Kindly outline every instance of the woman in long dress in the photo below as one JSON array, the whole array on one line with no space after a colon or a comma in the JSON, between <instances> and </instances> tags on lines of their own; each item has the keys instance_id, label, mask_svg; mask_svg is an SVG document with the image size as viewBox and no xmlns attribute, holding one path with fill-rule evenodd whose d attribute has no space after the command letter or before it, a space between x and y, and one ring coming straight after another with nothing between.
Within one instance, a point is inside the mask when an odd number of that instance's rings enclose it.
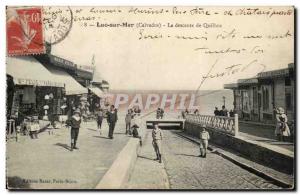
<instances>
[{"instance_id":1,"label":"woman in long dress","mask_svg":"<svg viewBox=\"0 0 300 195\"><path fill-rule=\"evenodd\" d=\"M288 124L287 125L288 120L287 115L285 113L284 109L281 107L279 107L276 111L276 125L275 134L278 140L281 141L286 141L287 139L291 134L290 135L290 130Z\"/></svg>"}]
</instances>

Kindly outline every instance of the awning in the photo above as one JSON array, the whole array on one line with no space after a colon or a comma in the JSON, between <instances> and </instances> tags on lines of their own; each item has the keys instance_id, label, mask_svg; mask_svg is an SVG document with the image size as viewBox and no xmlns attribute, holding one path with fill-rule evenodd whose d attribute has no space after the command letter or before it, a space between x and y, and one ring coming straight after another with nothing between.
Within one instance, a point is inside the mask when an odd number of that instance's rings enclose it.
<instances>
[{"instance_id":1,"label":"awning","mask_svg":"<svg viewBox=\"0 0 300 195\"><path fill-rule=\"evenodd\" d=\"M86 88L81 85L70 75L66 72L62 70L60 70L54 67L47 66L47 68L54 76L57 81L65 83L66 96L67 95L74 95L83 94L87 94L88 92L87 88Z\"/></svg>"},{"instance_id":2,"label":"awning","mask_svg":"<svg viewBox=\"0 0 300 195\"><path fill-rule=\"evenodd\" d=\"M6 73L11 76L12 76L15 84L18 85L24 85L43 86L60 87L64 87L64 82L61 82L55 79L55 77L41 64L34 58L29 56L23 56L21 57L7 57L6 60Z\"/></svg>"},{"instance_id":3,"label":"awning","mask_svg":"<svg viewBox=\"0 0 300 195\"><path fill-rule=\"evenodd\" d=\"M289 76L289 69L287 68L283 68L285 69L281 69L270 71L262 72L257 74L257 77L260 79L269 79L277 77L284 77Z\"/></svg>"},{"instance_id":4,"label":"awning","mask_svg":"<svg viewBox=\"0 0 300 195\"><path fill-rule=\"evenodd\" d=\"M247 79L238 79L238 86L245 86L254 85L258 84L258 79L254 78L251 78Z\"/></svg>"},{"instance_id":5,"label":"awning","mask_svg":"<svg viewBox=\"0 0 300 195\"><path fill-rule=\"evenodd\" d=\"M228 83L230 84L225 84L223 85L224 89L236 89L238 87L237 83Z\"/></svg>"},{"instance_id":6,"label":"awning","mask_svg":"<svg viewBox=\"0 0 300 195\"><path fill-rule=\"evenodd\" d=\"M103 93L104 94L99 88L95 87L90 87L89 89L96 95L99 97L103 97Z\"/></svg>"},{"instance_id":7,"label":"awning","mask_svg":"<svg viewBox=\"0 0 300 195\"><path fill-rule=\"evenodd\" d=\"M93 76L92 83L102 83L103 82L103 78L99 72L95 70Z\"/></svg>"}]
</instances>

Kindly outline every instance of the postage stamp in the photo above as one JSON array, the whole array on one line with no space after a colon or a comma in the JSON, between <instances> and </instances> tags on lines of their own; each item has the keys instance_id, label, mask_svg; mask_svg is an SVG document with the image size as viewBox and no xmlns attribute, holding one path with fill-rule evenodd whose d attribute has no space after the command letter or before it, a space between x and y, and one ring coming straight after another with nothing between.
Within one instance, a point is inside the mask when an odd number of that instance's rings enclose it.
<instances>
[{"instance_id":1,"label":"postage stamp","mask_svg":"<svg viewBox=\"0 0 300 195\"><path fill-rule=\"evenodd\" d=\"M42 14L42 7L23 7L21 8L7 7L7 17L6 21L7 35L7 51L8 55L22 55L39 54L45 52L44 39L43 31Z\"/></svg>"}]
</instances>

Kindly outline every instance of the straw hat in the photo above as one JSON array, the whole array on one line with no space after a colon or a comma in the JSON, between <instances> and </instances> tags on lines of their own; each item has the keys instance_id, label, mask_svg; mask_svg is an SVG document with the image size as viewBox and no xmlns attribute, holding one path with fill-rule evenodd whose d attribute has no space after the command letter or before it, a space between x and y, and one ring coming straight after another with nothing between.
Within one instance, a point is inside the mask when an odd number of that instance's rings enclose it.
<instances>
[{"instance_id":1,"label":"straw hat","mask_svg":"<svg viewBox=\"0 0 300 195\"><path fill-rule=\"evenodd\" d=\"M76 113L81 114L80 109L76 109L74 112L74 115Z\"/></svg>"}]
</instances>

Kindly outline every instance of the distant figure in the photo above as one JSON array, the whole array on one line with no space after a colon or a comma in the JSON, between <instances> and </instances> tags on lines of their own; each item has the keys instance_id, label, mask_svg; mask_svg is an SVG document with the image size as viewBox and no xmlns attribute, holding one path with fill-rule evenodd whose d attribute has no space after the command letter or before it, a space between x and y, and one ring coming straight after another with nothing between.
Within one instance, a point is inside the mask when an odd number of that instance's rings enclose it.
<instances>
[{"instance_id":1,"label":"distant figure","mask_svg":"<svg viewBox=\"0 0 300 195\"><path fill-rule=\"evenodd\" d=\"M219 112L218 107L215 107L214 114L216 116L220 116L220 110Z\"/></svg>"},{"instance_id":2,"label":"distant figure","mask_svg":"<svg viewBox=\"0 0 300 195\"><path fill-rule=\"evenodd\" d=\"M189 114L189 110L187 108L185 111L185 114Z\"/></svg>"},{"instance_id":3,"label":"distant figure","mask_svg":"<svg viewBox=\"0 0 300 195\"><path fill-rule=\"evenodd\" d=\"M199 114L199 110L197 108L194 112L195 115L198 115Z\"/></svg>"},{"instance_id":4,"label":"distant figure","mask_svg":"<svg viewBox=\"0 0 300 195\"><path fill-rule=\"evenodd\" d=\"M69 121L68 125L71 126L71 151L73 151L73 149L79 149L76 145L78 137L81 121L81 118L80 113L81 113L79 109L76 109L74 112L74 114Z\"/></svg>"},{"instance_id":5,"label":"distant figure","mask_svg":"<svg viewBox=\"0 0 300 195\"><path fill-rule=\"evenodd\" d=\"M139 126L134 122L133 121L133 126L131 127L132 131L132 136L135 138L139 138L140 142L140 146L142 146L142 141L141 137L138 132L138 130Z\"/></svg>"},{"instance_id":6,"label":"distant figure","mask_svg":"<svg viewBox=\"0 0 300 195\"><path fill-rule=\"evenodd\" d=\"M138 116L140 116L141 112L141 109L139 107L135 107L134 109L134 113Z\"/></svg>"},{"instance_id":7,"label":"distant figure","mask_svg":"<svg viewBox=\"0 0 300 195\"><path fill-rule=\"evenodd\" d=\"M160 108L158 108L156 112L156 118L159 119L163 117L163 113L164 111Z\"/></svg>"},{"instance_id":8,"label":"distant figure","mask_svg":"<svg viewBox=\"0 0 300 195\"><path fill-rule=\"evenodd\" d=\"M133 109L130 109L131 114L131 118L134 119L134 118L136 114L135 114Z\"/></svg>"},{"instance_id":9,"label":"distant figure","mask_svg":"<svg viewBox=\"0 0 300 195\"><path fill-rule=\"evenodd\" d=\"M284 109L282 107L278 107L280 108L276 109L276 119L277 123L276 125L275 134L278 140L281 141L287 141L287 139L286 138L290 136L290 131L289 127L287 123L288 119L286 114L285 113Z\"/></svg>"},{"instance_id":10,"label":"distant figure","mask_svg":"<svg viewBox=\"0 0 300 195\"><path fill-rule=\"evenodd\" d=\"M183 119L185 119L186 118L185 111L182 111L181 114Z\"/></svg>"},{"instance_id":11,"label":"distant figure","mask_svg":"<svg viewBox=\"0 0 300 195\"><path fill-rule=\"evenodd\" d=\"M154 148L157 158L154 160L159 160L159 163L163 162L161 160L161 148L162 136L162 132L160 128L158 127L158 123L154 123L154 129L152 131L152 137L153 139L152 144Z\"/></svg>"},{"instance_id":12,"label":"distant figure","mask_svg":"<svg viewBox=\"0 0 300 195\"><path fill-rule=\"evenodd\" d=\"M99 130L101 136L101 132L102 122L104 117L104 113L102 108L98 108L100 109L97 111L97 126Z\"/></svg>"},{"instance_id":13,"label":"distant figure","mask_svg":"<svg viewBox=\"0 0 300 195\"><path fill-rule=\"evenodd\" d=\"M229 113L230 118L231 117L234 117L234 111L231 109Z\"/></svg>"},{"instance_id":14,"label":"distant figure","mask_svg":"<svg viewBox=\"0 0 300 195\"><path fill-rule=\"evenodd\" d=\"M228 111L224 105L223 104L222 109L220 112L220 116L224 116L228 117Z\"/></svg>"},{"instance_id":15,"label":"distant figure","mask_svg":"<svg viewBox=\"0 0 300 195\"><path fill-rule=\"evenodd\" d=\"M130 129L131 125L132 115L131 111L129 108L128 112L125 117L126 130L125 134L129 134L127 133L131 134Z\"/></svg>"},{"instance_id":16,"label":"distant figure","mask_svg":"<svg viewBox=\"0 0 300 195\"><path fill-rule=\"evenodd\" d=\"M161 120L164 116L164 111L161 107L160 116Z\"/></svg>"},{"instance_id":17,"label":"distant figure","mask_svg":"<svg viewBox=\"0 0 300 195\"><path fill-rule=\"evenodd\" d=\"M206 126L204 124L202 127L202 131L200 131L200 157L206 158L208 143L209 138L210 140L210 136L209 134L206 130Z\"/></svg>"},{"instance_id":18,"label":"distant figure","mask_svg":"<svg viewBox=\"0 0 300 195\"><path fill-rule=\"evenodd\" d=\"M113 134L117 120L118 120L117 111L118 110L116 110L114 105L111 105L110 110L107 115L107 120L109 127L109 132L108 137L111 139L113 139Z\"/></svg>"}]
</instances>

